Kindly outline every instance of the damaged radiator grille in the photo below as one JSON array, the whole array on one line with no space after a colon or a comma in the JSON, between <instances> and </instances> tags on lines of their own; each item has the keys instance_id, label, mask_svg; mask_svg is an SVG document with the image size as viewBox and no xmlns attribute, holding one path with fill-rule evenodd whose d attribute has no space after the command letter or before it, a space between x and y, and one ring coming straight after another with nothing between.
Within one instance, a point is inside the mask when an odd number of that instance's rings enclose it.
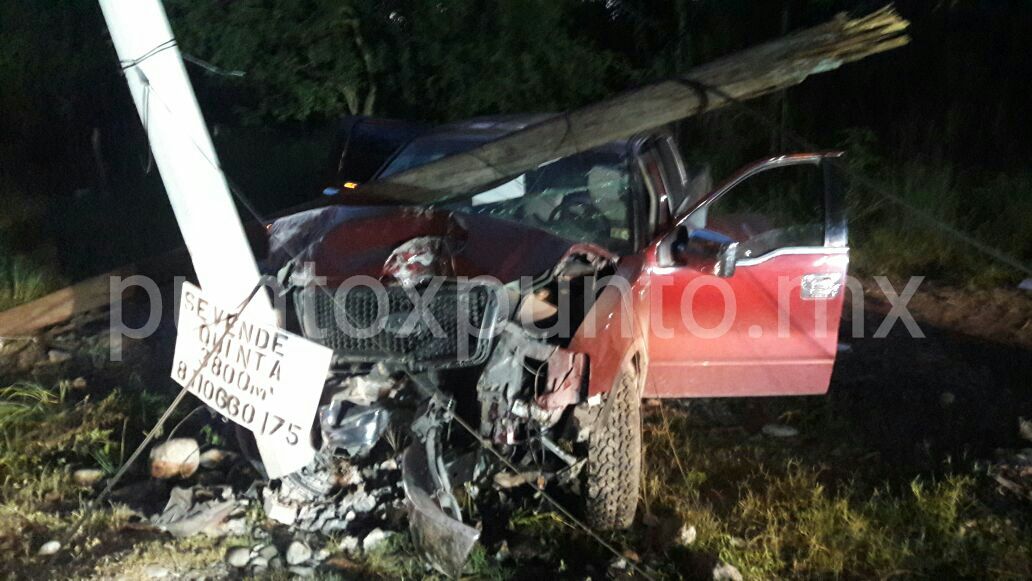
<instances>
[{"instance_id":1,"label":"damaged radiator grille","mask_svg":"<svg viewBox=\"0 0 1032 581\"><path fill-rule=\"evenodd\" d=\"M491 289L482 285L461 286L454 283L443 284L431 298L429 292L417 291L423 297L416 300L403 287L395 285L386 286L384 293L365 286L357 286L338 294L312 287L302 290L299 313L306 336L334 350L336 360L343 362L397 362L420 368L462 367L481 363L488 355L490 340L498 309L497 298ZM418 307L427 310L413 314Z\"/></svg>"}]
</instances>

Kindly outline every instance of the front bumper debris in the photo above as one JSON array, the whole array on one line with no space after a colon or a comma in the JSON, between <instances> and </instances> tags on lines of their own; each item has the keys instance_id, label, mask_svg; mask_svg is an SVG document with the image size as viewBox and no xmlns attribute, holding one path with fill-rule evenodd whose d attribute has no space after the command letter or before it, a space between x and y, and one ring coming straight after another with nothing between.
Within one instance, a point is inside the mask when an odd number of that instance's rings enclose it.
<instances>
[{"instance_id":1,"label":"front bumper debris","mask_svg":"<svg viewBox=\"0 0 1032 581\"><path fill-rule=\"evenodd\" d=\"M434 499L437 494L433 472L424 446L417 442L408 448L404 454L402 466L404 492L409 505L409 526L414 545L434 568L446 575L457 577L461 575L468 556L479 538L480 531L448 515Z\"/></svg>"}]
</instances>

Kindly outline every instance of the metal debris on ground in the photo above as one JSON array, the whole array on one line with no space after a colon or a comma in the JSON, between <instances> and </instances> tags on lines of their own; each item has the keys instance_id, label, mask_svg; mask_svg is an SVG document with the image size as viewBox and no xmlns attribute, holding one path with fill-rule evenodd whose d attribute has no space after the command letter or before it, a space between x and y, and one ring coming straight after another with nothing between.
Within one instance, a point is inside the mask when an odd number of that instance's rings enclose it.
<instances>
[{"instance_id":1,"label":"metal debris on ground","mask_svg":"<svg viewBox=\"0 0 1032 581\"><path fill-rule=\"evenodd\" d=\"M201 534L211 537L219 537L229 535L242 535L246 533L247 526L244 517L245 503L235 497L230 486L222 486L209 489L198 486L193 488L176 487L172 489L169 500L164 510L152 519L152 523L178 538Z\"/></svg>"}]
</instances>

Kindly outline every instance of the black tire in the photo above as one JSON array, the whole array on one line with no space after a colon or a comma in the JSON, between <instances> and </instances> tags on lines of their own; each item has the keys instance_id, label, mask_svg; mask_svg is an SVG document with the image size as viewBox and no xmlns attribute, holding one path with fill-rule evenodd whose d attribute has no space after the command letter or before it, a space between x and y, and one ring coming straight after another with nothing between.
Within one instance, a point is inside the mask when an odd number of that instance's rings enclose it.
<instances>
[{"instance_id":1,"label":"black tire","mask_svg":"<svg viewBox=\"0 0 1032 581\"><path fill-rule=\"evenodd\" d=\"M636 372L631 368L626 368L618 379L613 391L608 396L613 399L605 403L590 432L586 476L585 512L590 525L601 530L612 530L629 528L633 522L637 505L642 461L640 408L641 404Z\"/></svg>"}]
</instances>

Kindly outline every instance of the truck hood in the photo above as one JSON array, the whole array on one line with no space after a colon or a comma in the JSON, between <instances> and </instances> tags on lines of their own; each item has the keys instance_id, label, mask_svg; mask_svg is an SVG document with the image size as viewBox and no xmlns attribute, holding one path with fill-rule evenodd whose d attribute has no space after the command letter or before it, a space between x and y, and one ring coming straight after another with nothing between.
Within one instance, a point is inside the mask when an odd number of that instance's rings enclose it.
<instances>
[{"instance_id":1,"label":"truck hood","mask_svg":"<svg viewBox=\"0 0 1032 581\"><path fill-rule=\"evenodd\" d=\"M609 253L602 248L566 240L536 228L487 216L415 207L375 207L332 206L311 210L279 219L269 226L269 256L265 266L267 271L275 271L295 257L301 262L314 262L314 275L326 277L326 285L337 286L352 276L367 276L377 279L385 278L385 266L401 246L410 241L429 238L445 242L444 259L448 276L491 276L505 283L527 276L535 276L553 267L567 254L578 249L609 258Z\"/></svg>"}]
</instances>

